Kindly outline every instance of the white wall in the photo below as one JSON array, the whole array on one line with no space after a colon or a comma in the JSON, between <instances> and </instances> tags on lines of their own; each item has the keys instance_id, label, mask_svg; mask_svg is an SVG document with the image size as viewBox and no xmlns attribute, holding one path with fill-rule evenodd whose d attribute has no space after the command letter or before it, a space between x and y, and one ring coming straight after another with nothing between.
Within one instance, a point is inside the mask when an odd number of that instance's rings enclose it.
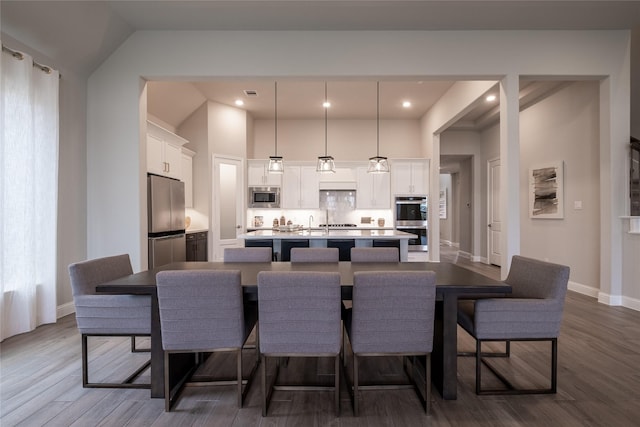
<instances>
[{"instance_id":1,"label":"white wall","mask_svg":"<svg viewBox=\"0 0 640 427\"><path fill-rule=\"evenodd\" d=\"M366 161L376 155L376 120L329 120L327 126L327 152L338 161ZM325 147L325 128L323 119L308 120L278 120L278 155L283 156L285 160L314 160L319 156L324 155ZM420 141L420 120L380 120L380 155L392 158L417 158L421 156ZM274 155L274 120L254 120L254 141L248 150L248 158L267 158Z\"/></svg>"},{"instance_id":2,"label":"white wall","mask_svg":"<svg viewBox=\"0 0 640 427\"><path fill-rule=\"evenodd\" d=\"M601 161L611 167L601 171L600 184L612 190L625 182L624 157L629 131L629 31L563 31L365 32L142 32L132 35L88 80L88 256L93 257L126 249L139 264L146 220L139 214L144 207L142 182L144 166L140 160L141 118L146 113L140 100L140 76L162 79L178 76L191 79L206 77L311 77L321 75L331 78L344 76L434 78L458 76L462 79L484 80L487 89L497 80L501 80L509 101L517 98L517 83L519 76L605 76L601 90ZM477 97L477 91L470 95L464 86L481 86L481 82L469 82L452 88L421 121L422 152L432 159L431 193L438 192L439 138L437 134ZM624 196L610 191L601 202L605 209L602 224L603 255L600 259L602 282L609 282L605 293L617 295L626 287L622 283L626 268L620 256L622 245L622 226L618 217L624 214ZM501 148L517 146L518 115L510 112L503 121L505 141ZM123 210L112 216L104 215L116 207ZM113 177L112 164L119 164L118 174ZM431 230L438 236L438 220ZM439 248L432 248L432 256L437 256ZM517 189L508 193L512 199ZM358 61L351 60L357 53Z\"/></svg>"}]
</instances>

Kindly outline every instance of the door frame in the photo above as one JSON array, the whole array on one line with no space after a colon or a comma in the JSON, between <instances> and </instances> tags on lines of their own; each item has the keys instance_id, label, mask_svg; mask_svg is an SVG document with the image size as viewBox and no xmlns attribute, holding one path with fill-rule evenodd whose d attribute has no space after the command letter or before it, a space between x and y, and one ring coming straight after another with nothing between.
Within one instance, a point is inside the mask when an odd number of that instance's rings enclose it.
<instances>
[{"instance_id":1,"label":"door frame","mask_svg":"<svg viewBox=\"0 0 640 427\"><path fill-rule=\"evenodd\" d=\"M244 232L244 227L246 214L245 201L245 185L244 160L243 158L230 155L218 154L212 154L211 159L211 186L212 192L210 217L209 221L211 233L211 237L209 247L209 261L223 261L224 247L239 247L240 243L238 239L225 239L223 242L220 237L220 225L219 216L220 206L219 189L220 183L217 179L217 174L218 170L217 163L221 160L228 160L237 166L236 177L237 188L241 191L236 192L237 197L236 202L236 237Z\"/></svg>"},{"instance_id":2,"label":"door frame","mask_svg":"<svg viewBox=\"0 0 640 427\"><path fill-rule=\"evenodd\" d=\"M501 256L498 260L498 263L492 262L492 231L491 222L492 216L493 196L494 198L492 182L492 166L497 162L501 168L500 157L496 157L487 160L487 227L486 231L487 241L487 264L501 266ZM498 189L498 201L500 197L501 188ZM499 179L497 184L500 184ZM501 169L499 173L502 173Z\"/></svg>"}]
</instances>

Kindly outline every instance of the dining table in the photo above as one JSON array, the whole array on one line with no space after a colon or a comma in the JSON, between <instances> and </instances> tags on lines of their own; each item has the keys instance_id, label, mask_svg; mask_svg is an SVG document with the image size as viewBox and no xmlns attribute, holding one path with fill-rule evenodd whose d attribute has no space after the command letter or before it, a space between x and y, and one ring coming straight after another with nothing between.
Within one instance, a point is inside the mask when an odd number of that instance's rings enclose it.
<instances>
[{"instance_id":1,"label":"dining table","mask_svg":"<svg viewBox=\"0 0 640 427\"><path fill-rule=\"evenodd\" d=\"M95 291L99 293L119 294L150 295L152 300L151 311L151 367L150 377L152 398L163 398L165 374L159 312L156 288L156 275L159 271L174 270L240 270L244 297L246 301L257 301L257 276L260 271L306 271L339 272L341 277L342 300L351 300L354 273L361 271L434 271L436 275L436 312L434 330L434 342L431 360L433 384L445 400L455 400L457 396L457 316L458 300L502 296L511 293L511 286L452 263L440 262L359 263L353 262L323 263L300 263L282 262L260 263L200 262L175 262L152 269L136 273L98 285ZM170 384L178 383L190 371L192 362L183 354L174 354L171 363Z\"/></svg>"}]
</instances>

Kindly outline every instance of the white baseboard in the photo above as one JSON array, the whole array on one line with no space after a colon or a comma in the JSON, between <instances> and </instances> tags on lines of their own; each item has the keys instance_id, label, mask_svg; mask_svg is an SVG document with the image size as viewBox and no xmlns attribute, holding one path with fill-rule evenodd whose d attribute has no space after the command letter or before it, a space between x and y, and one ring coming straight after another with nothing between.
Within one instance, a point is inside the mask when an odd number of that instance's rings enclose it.
<instances>
[{"instance_id":1,"label":"white baseboard","mask_svg":"<svg viewBox=\"0 0 640 427\"><path fill-rule=\"evenodd\" d=\"M458 257L471 260L471 254L465 251L462 251L458 250L457 255Z\"/></svg>"},{"instance_id":2,"label":"white baseboard","mask_svg":"<svg viewBox=\"0 0 640 427\"><path fill-rule=\"evenodd\" d=\"M441 245L452 247L459 248L459 243L450 241L448 240L441 239L440 242Z\"/></svg>"},{"instance_id":3,"label":"white baseboard","mask_svg":"<svg viewBox=\"0 0 640 427\"><path fill-rule=\"evenodd\" d=\"M622 305L625 307L638 311L640 311L640 299L636 298L626 297L622 297Z\"/></svg>"},{"instance_id":4,"label":"white baseboard","mask_svg":"<svg viewBox=\"0 0 640 427\"><path fill-rule=\"evenodd\" d=\"M57 307L57 309L56 318L59 319L65 316L70 314L75 313L75 307L73 302L69 302L61 305Z\"/></svg>"},{"instance_id":5,"label":"white baseboard","mask_svg":"<svg viewBox=\"0 0 640 427\"><path fill-rule=\"evenodd\" d=\"M568 281L568 289L575 292L594 298L598 298L599 290L595 288L588 286L576 282Z\"/></svg>"}]
</instances>

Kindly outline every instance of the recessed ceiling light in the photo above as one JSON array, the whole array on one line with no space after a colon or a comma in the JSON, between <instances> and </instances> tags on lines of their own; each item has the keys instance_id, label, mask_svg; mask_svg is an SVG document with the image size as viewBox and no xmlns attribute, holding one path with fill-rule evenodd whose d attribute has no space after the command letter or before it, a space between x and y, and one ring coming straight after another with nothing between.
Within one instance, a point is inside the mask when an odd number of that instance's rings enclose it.
<instances>
[{"instance_id":1,"label":"recessed ceiling light","mask_svg":"<svg viewBox=\"0 0 640 427\"><path fill-rule=\"evenodd\" d=\"M402 103L402 107L404 108L408 108L412 105L410 101L403 101Z\"/></svg>"},{"instance_id":2,"label":"recessed ceiling light","mask_svg":"<svg viewBox=\"0 0 640 427\"><path fill-rule=\"evenodd\" d=\"M331 103L327 101L323 102L322 106L325 108L329 108L331 105Z\"/></svg>"},{"instance_id":3,"label":"recessed ceiling light","mask_svg":"<svg viewBox=\"0 0 640 427\"><path fill-rule=\"evenodd\" d=\"M494 95L489 95L486 97L486 101L488 102L492 102L496 100L496 96Z\"/></svg>"},{"instance_id":4,"label":"recessed ceiling light","mask_svg":"<svg viewBox=\"0 0 640 427\"><path fill-rule=\"evenodd\" d=\"M240 99L236 99L238 100L235 100L235 105L238 106L242 106L244 105L244 101Z\"/></svg>"}]
</instances>

